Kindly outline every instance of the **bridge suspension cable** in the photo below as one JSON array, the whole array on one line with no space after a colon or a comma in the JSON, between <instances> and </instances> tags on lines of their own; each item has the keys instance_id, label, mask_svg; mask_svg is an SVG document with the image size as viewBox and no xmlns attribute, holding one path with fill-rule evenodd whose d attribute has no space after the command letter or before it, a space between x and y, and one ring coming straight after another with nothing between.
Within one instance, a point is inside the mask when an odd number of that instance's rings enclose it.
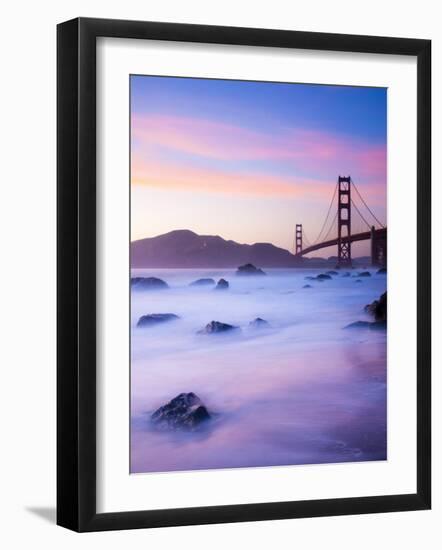
<instances>
[{"instance_id":1,"label":"bridge suspension cable","mask_svg":"<svg viewBox=\"0 0 442 550\"><path fill-rule=\"evenodd\" d=\"M385 225L381 223L369 207L362 196L352 179L352 181L351 182L353 187L364 205L379 225L383 228L385 228Z\"/></svg>"},{"instance_id":2,"label":"bridge suspension cable","mask_svg":"<svg viewBox=\"0 0 442 550\"><path fill-rule=\"evenodd\" d=\"M305 241L306 246L309 247L311 246L311 243L306 234L304 229L303 228L303 232L302 237L304 242Z\"/></svg>"},{"instance_id":3,"label":"bridge suspension cable","mask_svg":"<svg viewBox=\"0 0 442 550\"><path fill-rule=\"evenodd\" d=\"M333 221L331 223L329 228L327 232L324 237L323 241L326 241L331 231L331 230L335 225L336 219L337 221L338 212L336 212Z\"/></svg>"},{"instance_id":4,"label":"bridge suspension cable","mask_svg":"<svg viewBox=\"0 0 442 550\"><path fill-rule=\"evenodd\" d=\"M355 208L358 213L360 217L364 222L367 226L370 231L371 227L371 226L360 211L355 202L351 198L351 203L354 208Z\"/></svg>"},{"instance_id":5,"label":"bridge suspension cable","mask_svg":"<svg viewBox=\"0 0 442 550\"><path fill-rule=\"evenodd\" d=\"M321 229L316 239L313 244L315 244L319 243L320 238L328 220L334 201L336 194L336 193L338 186L338 182L335 186L333 195L328 209L327 214Z\"/></svg>"}]
</instances>

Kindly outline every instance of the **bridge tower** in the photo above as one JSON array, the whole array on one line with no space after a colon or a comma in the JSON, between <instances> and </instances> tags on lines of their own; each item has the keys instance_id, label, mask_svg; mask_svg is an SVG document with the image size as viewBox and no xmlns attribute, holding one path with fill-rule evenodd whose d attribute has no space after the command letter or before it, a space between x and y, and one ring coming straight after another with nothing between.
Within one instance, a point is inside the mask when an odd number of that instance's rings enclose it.
<instances>
[{"instance_id":1,"label":"bridge tower","mask_svg":"<svg viewBox=\"0 0 442 550\"><path fill-rule=\"evenodd\" d=\"M387 232L386 227L377 231L373 225L370 232L371 248L371 262L373 266L386 267L387 261Z\"/></svg>"},{"instance_id":2,"label":"bridge tower","mask_svg":"<svg viewBox=\"0 0 442 550\"><path fill-rule=\"evenodd\" d=\"M350 239L351 233L351 180L350 176L346 177L339 176L338 179L338 266L351 266L351 243Z\"/></svg>"},{"instance_id":3,"label":"bridge tower","mask_svg":"<svg viewBox=\"0 0 442 550\"><path fill-rule=\"evenodd\" d=\"M295 253L296 255L301 253L302 251L302 224L296 224L295 243Z\"/></svg>"}]
</instances>

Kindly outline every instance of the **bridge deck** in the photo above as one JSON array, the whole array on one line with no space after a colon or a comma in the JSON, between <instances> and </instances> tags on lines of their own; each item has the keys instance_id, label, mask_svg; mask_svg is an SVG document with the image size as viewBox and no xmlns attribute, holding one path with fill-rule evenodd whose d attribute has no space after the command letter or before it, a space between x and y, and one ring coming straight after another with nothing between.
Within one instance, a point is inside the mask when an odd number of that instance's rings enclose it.
<instances>
[{"instance_id":1,"label":"bridge deck","mask_svg":"<svg viewBox=\"0 0 442 550\"><path fill-rule=\"evenodd\" d=\"M300 253L296 254L296 256L302 256L309 253L314 251L332 246L336 246L338 243L338 237L333 239L304 248ZM352 234L349 239L348 237L343 238L343 241L346 242L350 239L350 242L354 242L366 240L371 240L371 231L367 231L362 233ZM376 237L386 236L387 228L376 229L374 232Z\"/></svg>"}]
</instances>

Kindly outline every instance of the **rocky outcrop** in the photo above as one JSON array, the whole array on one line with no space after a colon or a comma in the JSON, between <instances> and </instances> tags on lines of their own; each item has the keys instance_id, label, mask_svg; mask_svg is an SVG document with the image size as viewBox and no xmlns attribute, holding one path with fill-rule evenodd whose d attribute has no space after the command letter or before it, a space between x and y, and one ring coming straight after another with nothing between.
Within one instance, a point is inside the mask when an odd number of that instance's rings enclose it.
<instances>
[{"instance_id":1,"label":"rocky outcrop","mask_svg":"<svg viewBox=\"0 0 442 550\"><path fill-rule=\"evenodd\" d=\"M148 314L140 317L137 323L137 327L149 327L179 319L179 316L171 313L157 313L155 314Z\"/></svg>"},{"instance_id":2,"label":"rocky outcrop","mask_svg":"<svg viewBox=\"0 0 442 550\"><path fill-rule=\"evenodd\" d=\"M211 286L215 285L215 280L211 278L202 278L191 282L189 286Z\"/></svg>"},{"instance_id":3,"label":"rocky outcrop","mask_svg":"<svg viewBox=\"0 0 442 550\"><path fill-rule=\"evenodd\" d=\"M246 276L255 275L266 275L266 274L262 269L255 267L252 263L248 263L246 264L238 267L236 274L237 275L241 276L248 275Z\"/></svg>"},{"instance_id":4,"label":"rocky outcrop","mask_svg":"<svg viewBox=\"0 0 442 550\"><path fill-rule=\"evenodd\" d=\"M211 415L199 397L194 392L188 393L181 393L169 402L156 410L151 416L151 421L156 429L169 431L194 431L201 427L201 425L211 419Z\"/></svg>"},{"instance_id":5,"label":"rocky outcrop","mask_svg":"<svg viewBox=\"0 0 442 550\"><path fill-rule=\"evenodd\" d=\"M225 279L221 278L218 282L214 290L227 290L229 287L229 283Z\"/></svg>"},{"instance_id":6,"label":"rocky outcrop","mask_svg":"<svg viewBox=\"0 0 442 550\"><path fill-rule=\"evenodd\" d=\"M385 330L387 325L387 291L380 296L379 300L376 300L369 304L364 307L364 311L369 314L373 316L375 320L373 322L367 321L357 321L348 325L343 328L358 329L364 328L374 330Z\"/></svg>"},{"instance_id":7,"label":"rocky outcrop","mask_svg":"<svg viewBox=\"0 0 442 550\"><path fill-rule=\"evenodd\" d=\"M198 334L219 334L239 330L239 327L217 321L212 321L207 324L204 328L199 331L198 330Z\"/></svg>"},{"instance_id":8,"label":"rocky outcrop","mask_svg":"<svg viewBox=\"0 0 442 550\"><path fill-rule=\"evenodd\" d=\"M131 279L131 290L154 290L165 289L169 288L167 283L161 279L154 277L135 277Z\"/></svg>"},{"instance_id":9,"label":"rocky outcrop","mask_svg":"<svg viewBox=\"0 0 442 550\"><path fill-rule=\"evenodd\" d=\"M384 330L386 327L386 323L380 322L357 321L356 321L343 328L348 329L361 329L380 330Z\"/></svg>"},{"instance_id":10,"label":"rocky outcrop","mask_svg":"<svg viewBox=\"0 0 442 550\"><path fill-rule=\"evenodd\" d=\"M387 322L387 291L380 296L379 300L374 300L372 303L365 306L364 311L368 313L374 317L377 322Z\"/></svg>"},{"instance_id":11,"label":"rocky outcrop","mask_svg":"<svg viewBox=\"0 0 442 550\"><path fill-rule=\"evenodd\" d=\"M251 321L249 325L254 328L265 328L269 327L269 323L265 320L259 317L258 317Z\"/></svg>"}]
</instances>

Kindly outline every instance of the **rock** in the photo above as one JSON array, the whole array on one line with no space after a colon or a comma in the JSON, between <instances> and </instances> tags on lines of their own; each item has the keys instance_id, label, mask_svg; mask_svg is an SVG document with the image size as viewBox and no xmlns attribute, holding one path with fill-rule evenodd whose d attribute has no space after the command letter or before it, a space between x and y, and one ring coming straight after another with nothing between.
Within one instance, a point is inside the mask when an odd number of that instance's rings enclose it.
<instances>
[{"instance_id":1,"label":"rock","mask_svg":"<svg viewBox=\"0 0 442 550\"><path fill-rule=\"evenodd\" d=\"M330 275L326 274L319 274L316 278L317 280L322 281L326 280L330 280L333 278Z\"/></svg>"},{"instance_id":2,"label":"rock","mask_svg":"<svg viewBox=\"0 0 442 550\"><path fill-rule=\"evenodd\" d=\"M356 321L344 327L346 329L366 328L369 328L372 323L367 321Z\"/></svg>"},{"instance_id":3,"label":"rock","mask_svg":"<svg viewBox=\"0 0 442 550\"><path fill-rule=\"evenodd\" d=\"M374 317L377 322L387 322L387 291L380 296L379 300L375 300L370 304L366 305L364 309L365 312L370 314Z\"/></svg>"},{"instance_id":4,"label":"rock","mask_svg":"<svg viewBox=\"0 0 442 550\"><path fill-rule=\"evenodd\" d=\"M167 283L161 279L154 277L135 277L131 279L131 288L135 290L151 290L164 289L169 288Z\"/></svg>"},{"instance_id":5,"label":"rock","mask_svg":"<svg viewBox=\"0 0 442 550\"><path fill-rule=\"evenodd\" d=\"M342 277L351 277L351 276L350 272L346 272L342 274Z\"/></svg>"},{"instance_id":6,"label":"rock","mask_svg":"<svg viewBox=\"0 0 442 550\"><path fill-rule=\"evenodd\" d=\"M238 267L236 274L237 275L266 275L266 273L262 270L261 269L256 267L252 264L248 263L246 264Z\"/></svg>"},{"instance_id":7,"label":"rock","mask_svg":"<svg viewBox=\"0 0 442 550\"><path fill-rule=\"evenodd\" d=\"M353 282L357 283L361 283L363 282L359 279L357 279Z\"/></svg>"},{"instance_id":8,"label":"rock","mask_svg":"<svg viewBox=\"0 0 442 550\"><path fill-rule=\"evenodd\" d=\"M211 278L202 278L192 282L189 286L206 286L215 285L215 280Z\"/></svg>"},{"instance_id":9,"label":"rock","mask_svg":"<svg viewBox=\"0 0 442 550\"><path fill-rule=\"evenodd\" d=\"M197 395L192 392L188 393L181 393L165 405L156 410L151 416L151 421L156 428L162 430L170 430L175 431L179 430L186 431L193 431L197 429L204 423L210 420L211 416L206 407Z\"/></svg>"},{"instance_id":10,"label":"rock","mask_svg":"<svg viewBox=\"0 0 442 550\"><path fill-rule=\"evenodd\" d=\"M305 285L301 288L307 289L308 288L312 288L312 286L308 284Z\"/></svg>"},{"instance_id":11,"label":"rock","mask_svg":"<svg viewBox=\"0 0 442 550\"><path fill-rule=\"evenodd\" d=\"M367 271L363 271L363 272L358 273L358 277L371 277L371 273Z\"/></svg>"},{"instance_id":12,"label":"rock","mask_svg":"<svg viewBox=\"0 0 442 550\"><path fill-rule=\"evenodd\" d=\"M136 326L139 327L147 327L152 326L179 319L179 316L171 313L158 313L156 314L148 314L141 317L139 319Z\"/></svg>"},{"instance_id":13,"label":"rock","mask_svg":"<svg viewBox=\"0 0 442 550\"><path fill-rule=\"evenodd\" d=\"M217 321L212 321L207 324L204 328L199 331L198 330L198 334L214 334L225 333L230 331L239 330L239 327Z\"/></svg>"},{"instance_id":14,"label":"rock","mask_svg":"<svg viewBox=\"0 0 442 550\"><path fill-rule=\"evenodd\" d=\"M385 267L381 267L383 268L378 269L377 274L386 274L387 272L387 268Z\"/></svg>"},{"instance_id":15,"label":"rock","mask_svg":"<svg viewBox=\"0 0 442 550\"><path fill-rule=\"evenodd\" d=\"M307 276L303 279L308 280L315 280L315 277L311 276Z\"/></svg>"},{"instance_id":16,"label":"rock","mask_svg":"<svg viewBox=\"0 0 442 550\"><path fill-rule=\"evenodd\" d=\"M229 288L229 284L225 279L221 278L218 282L214 290L225 290Z\"/></svg>"},{"instance_id":17,"label":"rock","mask_svg":"<svg viewBox=\"0 0 442 550\"><path fill-rule=\"evenodd\" d=\"M265 320L261 318L258 317L251 321L249 325L252 327L257 328L264 328L269 327L269 323Z\"/></svg>"},{"instance_id":18,"label":"rock","mask_svg":"<svg viewBox=\"0 0 442 550\"><path fill-rule=\"evenodd\" d=\"M380 322L356 321L343 328L348 329L360 329L381 330L385 330L386 328L386 323L384 322Z\"/></svg>"},{"instance_id":19,"label":"rock","mask_svg":"<svg viewBox=\"0 0 442 550\"><path fill-rule=\"evenodd\" d=\"M330 270L325 273L328 275L332 275L330 276L337 275L338 275L338 272L333 270Z\"/></svg>"}]
</instances>

